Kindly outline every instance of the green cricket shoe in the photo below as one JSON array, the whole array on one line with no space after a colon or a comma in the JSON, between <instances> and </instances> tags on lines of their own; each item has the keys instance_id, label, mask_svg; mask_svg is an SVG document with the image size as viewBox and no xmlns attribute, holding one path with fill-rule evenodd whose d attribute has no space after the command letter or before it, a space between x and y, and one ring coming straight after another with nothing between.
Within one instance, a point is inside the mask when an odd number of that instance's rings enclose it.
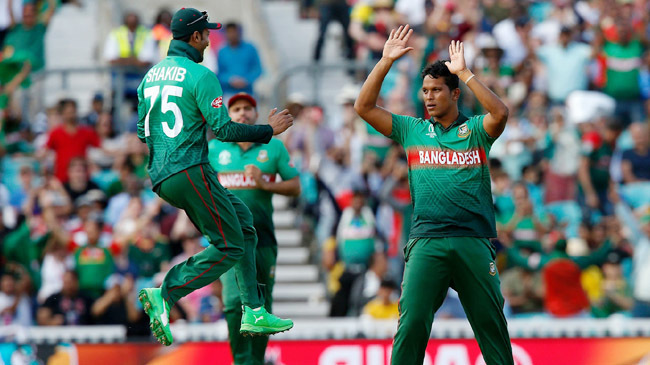
<instances>
[{"instance_id":1,"label":"green cricket shoe","mask_svg":"<svg viewBox=\"0 0 650 365\"><path fill-rule=\"evenodd\" d=\"M256 311L245 305L240 328L240 333L243 335L270 335L286 331L293 327L293 321L289 319L282 319L266 311L264 307L260 307Z\"/></svg>"},{"instance_id":2,"label":"green cricket shoe","mask_svg":"<svg viewBox=\"0 0 650 365\"><path fill-rule=\"evenodd\" d=\"M157 340L163 345L168 346L172 344L173 339L169 325L169 312L170 308L168 304L162 297L160 288L146 288L139 291L139 299L146 313L150 318L150 327Z\"/></svg>"}]
</instances>

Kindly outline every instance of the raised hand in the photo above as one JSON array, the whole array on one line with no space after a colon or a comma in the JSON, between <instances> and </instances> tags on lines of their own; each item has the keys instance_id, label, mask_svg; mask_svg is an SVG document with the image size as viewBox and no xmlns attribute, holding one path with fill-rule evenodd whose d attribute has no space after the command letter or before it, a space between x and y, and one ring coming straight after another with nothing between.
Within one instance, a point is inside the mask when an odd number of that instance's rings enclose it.
<instances>
[{"instance_id":1,"label":"raised hand","mask_svg":"<svg viewBox=\"0 0 650 365\"><path fill-rule=\"evenodd\" d=\"M283 110L276 114L277 108L275 108L270 111L268 118L269 125L273 128L273 135L277 135L283 132L289 128L293 123L293 117L287 109Z\"/></svg>"},{"instance_id":2,"label":"raised hand","mask_svg":"<svg viewBox=\"0 0 650 365\"><path fill-rule=\"evenodd\" d=\"M451 73L458 75L463 71L467 69L464 57L464 49L463 42L457 41L452 41L449 47L450 62L448 61L444 63L448 68Z\"/></svg>"},{"instance_id":3,"label":"raised hand","mask_svg":"<svg viewBox=\"0 0 650 365\"><path fill-rule=\"evenodd\" d=\"M392 29L388 39L385 43L382 56L392 61L394 61L400 58L409 51L413 50L413 47L407 47L408 41L413 31L408 24L406 26L401 26L396 30Z\"/></svg>"}]
</instances>

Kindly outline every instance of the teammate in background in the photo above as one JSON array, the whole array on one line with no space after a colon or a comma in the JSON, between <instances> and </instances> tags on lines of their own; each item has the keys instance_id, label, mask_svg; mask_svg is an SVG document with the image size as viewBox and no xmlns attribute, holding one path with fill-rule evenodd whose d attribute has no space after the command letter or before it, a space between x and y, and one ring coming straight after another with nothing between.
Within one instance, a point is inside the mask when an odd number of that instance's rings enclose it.
<instances>
[{"instance_id":1,"label":"teammate in background","mask_svg":"<svg viewBox=\"0 0 650 365\"><path fill-rule=\"evenodd\" d=\"M383 55L366 80L355 104L356 112L378 131L402 145L408 154L410 185L413 196L414 212L409 241L405 248L405 266L398 327L393 346L392 364L422 364L431 329L434 314L441 305L450 286L457 291L486 363L504 365L513 364L512 350L503 309L504 303L495 261L495 248L487 238L496 237L495 218L492 201L488 157L491 145L504 130L508 116L508 110L505 104L466 68L462 42L452 42L449 48L451 61L438 61L424 68L422 90L427 111L432 116L429 120L393 114L375 104L383 80L393 63L413 48L407 46L412 30L406 25L392 30L383 50ZM459 78L468 85L488 114L469 117L459 113L457 104L460 94L458 83Z\"/></svg>"},{"instance_id":2,"label":"teammate in background","mask_svg":"<svg viewBox=\"0 0 650 365\"><path fill-rule=\"evenodd\" d=\"M170 345L173 340L169 325L169 310L180 298L216 280L233 266L239 287L244 312L241 323L241 332L256 334L271 334L291 329L293 321L281 319L267 312L263 305L263 297L256 280L255 253L257 239L250 211L240 200L222 187L208 161L206 126L210 127L220 141L268 143L273 135L281 133L291 126L293 118L286 110L269 116L269 125L253 126L232 122L223 103L222 89L214 73L197 63L202 62L204 49L209 45L209 30L222 27L217 23L209 23L207 13L191 8L183 8L174 14L171 26L173 38L166 58L149 70L138 89L138 137L148 145L150 153L148 169L154 191L170 204L185 211L192 222L211 244L207 248L170 269L160 288L148 288L140 290L139 299L150 318L150 326L156 338L165 345Z\"/></svg>"},{"instance_id":3,"label":"teammate in background","mask_svg":"<svg viewBox=\"0 0 650 365\"><path fill-rule=\"evenodd\" d=\"M208 143L210 164L218 174L219 182L244 202L253 215L253 225L257 233L258 241L256 251L257 282L265 285L265 301L264 306L267 310L272 311L272 292L275 280L275 271L278 249L272 217L273 212L272 195L277 194L289 196L298 196L301 190L298 172L290 162L288 151L280 140L272 138L268 145L250 142L240 142L236 143L213 140ZM221 277L223 288L224 312L228 324L230 347L235 364L264 364L264 358L268 337L244 337L239 333L242 314L241 303L234 270L230 270ZM250 125L255 125L258 118L257 102L251 95L243 92L235 95L228 101L228 112L234 122ZM278 173L283 181L275 181Z\"/></svg>"}]
</instances>

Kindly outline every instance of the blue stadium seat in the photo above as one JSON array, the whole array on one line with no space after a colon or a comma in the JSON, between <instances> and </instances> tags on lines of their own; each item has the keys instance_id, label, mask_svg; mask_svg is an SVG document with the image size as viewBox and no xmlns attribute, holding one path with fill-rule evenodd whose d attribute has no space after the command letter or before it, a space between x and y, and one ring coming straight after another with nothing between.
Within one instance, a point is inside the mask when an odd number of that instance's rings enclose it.
<instances>
[{"instance_id":1,"label":"blue stadium seat","mask_svg":"<svg viewBox=\"0 0 650 365\"><path fill-rule=\"evenodd\" d=\"M559 222L566 222L567 226L565 232L568 238L578 237L578 232L582 217L582 213L580 207L576 201L558 201L546 205L545 208L546 213L555 216Z\"/></svg>"},{"instance_id":2,"label":"blue stadium seat","mask_svg":"<svg viewBox=\"0 0 650 365\"><path fill-rule=\"evenodd\" d=\"M37 160L30 157L8 157L0 159L0 171L1 181L10 192L21 188L19 176L19 172L22 166L27 165L31 165L35 173L35 183L38 183L39 169L38 171L39 165Z\"/></svg>"},{"instance_id":3,"label":"blue stadium seat","mask_svg":"<svg viewBox=\"0 0 650 365\"><path fill-rule=\"evenodd\" d=\"M619 190L622 197L633 209L635 209L644 205L650 204L650 182L638 182L636 183L628 184L620 186Z\"/></svg>"}]
</instances>

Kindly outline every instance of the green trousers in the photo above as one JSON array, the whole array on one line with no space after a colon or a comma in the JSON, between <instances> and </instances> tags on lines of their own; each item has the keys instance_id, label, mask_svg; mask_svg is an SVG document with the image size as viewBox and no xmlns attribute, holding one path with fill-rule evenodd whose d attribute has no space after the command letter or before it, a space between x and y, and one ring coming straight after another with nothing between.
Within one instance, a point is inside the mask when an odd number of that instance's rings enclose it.
<instances>
[{"instance_id":1,"label":"green trousers","mask_svg":"<svg viewBox=\"0 0 650 365\"><path fill-rule=\"evenodd\" d=\"M221 279L223 286L224 311L229 331L229 341L232 356L236 365L264 365L264 357L269 338L268 336L256 336L252 337L240 335L239 331L242 317L241 302L237 289L236 277L232 269L223 275ZM275 281L275 271L277 259L278 246L258 246L256 250L257 282L264 285L265 308L271 313L273 304L272 293Z\"/></svg>"},{"instance_id":2,"label":"green trousers","mask_svg":"<svg viewBox=\"0 0 650 365\"><path fill-rule=\"evenodd\" d=\"M400 310L399 323L393 346L392 365L409 365L422 364L431 330L434 314L441 305L449 287L454 288L457 292L487 365L506 365L513 364L512 350L503 309L504 302L500 289L500 282L495 262L496 253L494 247L487 239L470 237L452 237L448 238L418 238L410 240L405 247L405 269L399 306Z\"/></svg>"},{"instance_id":3,"label":"green trousers","mask_svg":"<svg viewBox=\"0 0 650 365\"><path fill-rule=\"evenodd\" d=\"M172 307L183 296L216 280L230 269L234 267L242 303L253 308L262 306L262 294L256 280L255 249L257 242L256 232L253 226L253 218L251 213L241 200L228 191L218 182L216 172L207 164L191 167L167 178L155 187L156 194L172 205L185 211L192 222L211 244L207 248L172 268L165 277L161 289L163 296Z\"/></svg>"}]
</instances>

